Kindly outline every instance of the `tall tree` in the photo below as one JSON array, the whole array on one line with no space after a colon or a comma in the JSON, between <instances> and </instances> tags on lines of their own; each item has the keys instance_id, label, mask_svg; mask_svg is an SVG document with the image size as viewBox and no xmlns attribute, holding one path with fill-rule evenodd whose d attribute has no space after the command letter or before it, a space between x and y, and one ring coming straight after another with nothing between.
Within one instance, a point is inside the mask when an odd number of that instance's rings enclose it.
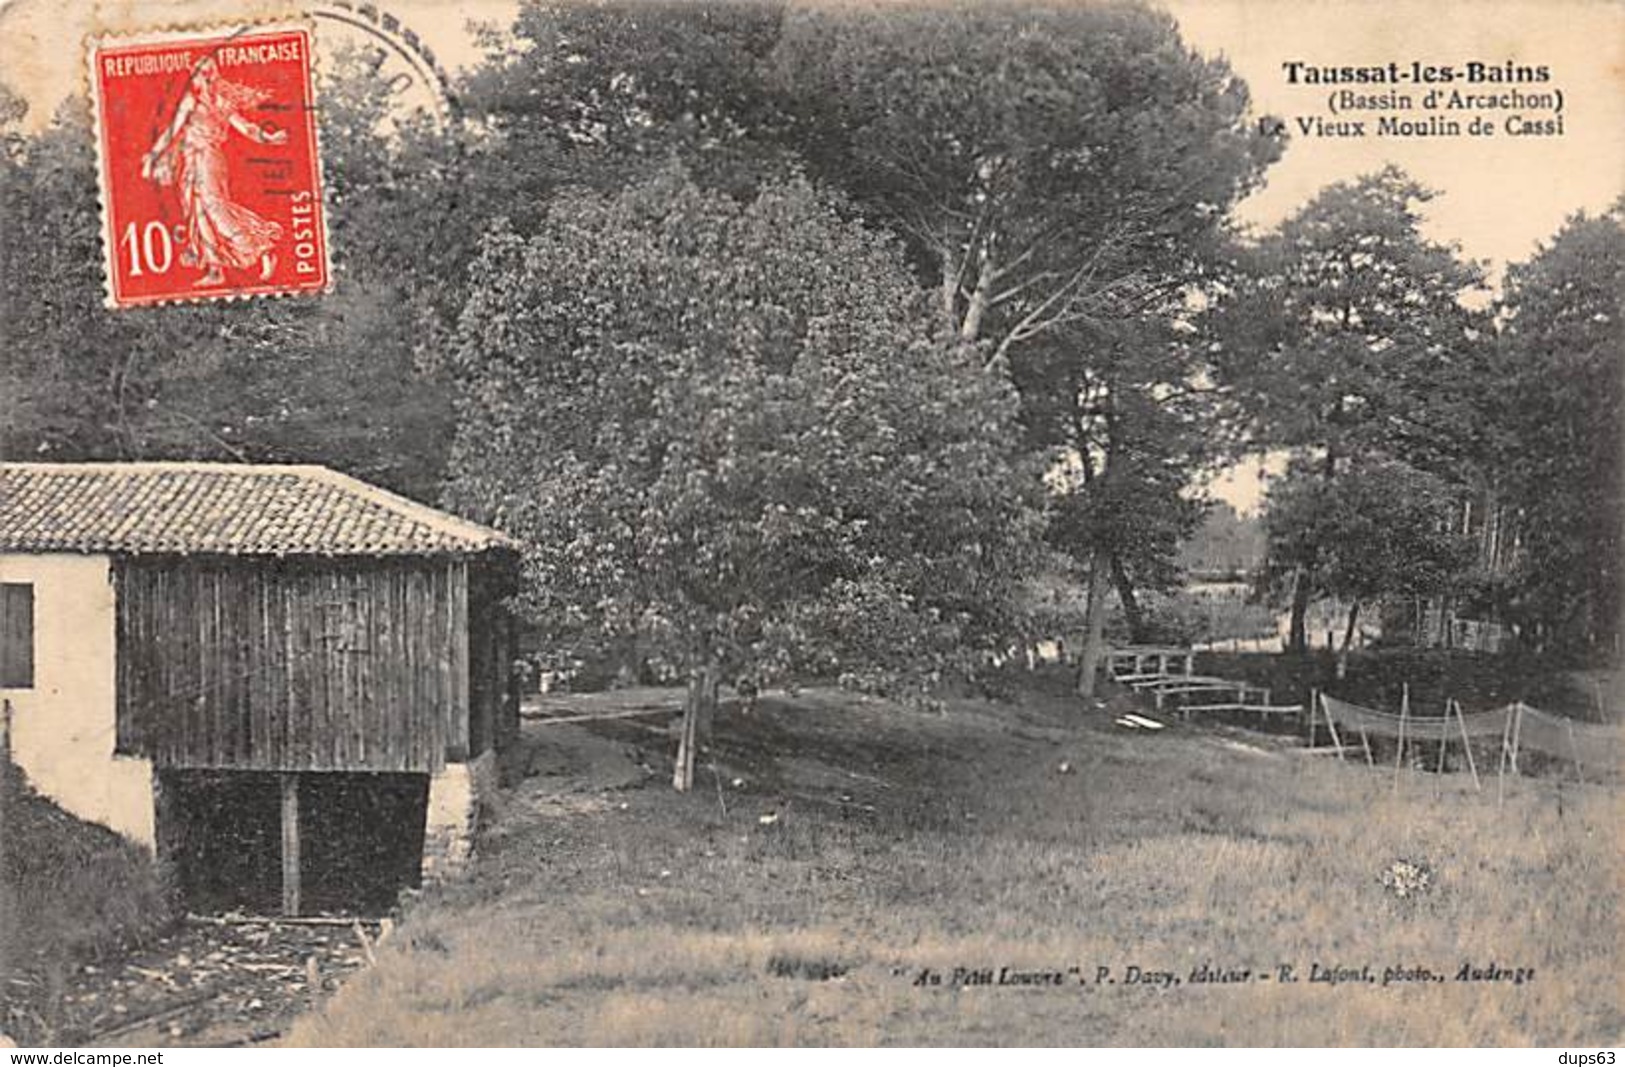
<instances>
[{"instance_id":1,"label":"tall tree","mask_svg":"<svg viewBox=\"0 0 1625 1067\"><path fill-rule=\"evenodd\" d=\"M1361 610L1386 596L1435 596L1451 592L1472 563L1475 546L1453 523L1460 490L1441 479L1394 460L1351 458L1329 479L1319 467L1299 464L1270 490L1266 520L1268 539L1267 571L1308 584L1314 593L1335 597L1348 604L1348 617L1338 662L1338 677L1343 676Z\"/></svg>"},{"instance_id":2,"label":"tall tree","mask_svg":"<svg viewBox=\"0 0 1625 1067\"><path fill-rule=\"evenodd\" d=\"M91 132L84 118L67 109L38 135L9 137L0 181L7 224L32 236L8 250L5 270L0 278L0 331L7 340L0 358L0 397L4 398L6 418L0 428L0 450L9 457L58 458L134 454L151 397L152 348L172 344L202 317L190 309L180 309L163 320L144 312L117 314L103 308L102 248Z\"/></svg>"},{"instance_id":3,"label":"tall tree","mask_svg":"<svg viewBox=\"0 0 1625 1067\"><path fill-rule=\"evenodd\" d=\"M1330 186L1249 251L1230 291L1215 313L1224 341L1216 361L1220 378L1247 399L1256 446L1288 449L1332 482L1347 461L1389 456L1443 476L1471 456L1475 431L1472 382L1484 369L1491 329L1488 313L1469 306L1483 290L1482 270L1420 234L1421 210L1433 194L1392 166L1378 173ZM1313 589L1314 556L1307 554L1293 583L1288 648L1306 649L1305 617Z\"/></svg>"},{"instance_id":4,"label":"tall tree","mask_svg":"<svg viewBox=\"0 0 1625 1067\"><path fill-rule=\"evenodd\" d=\"M1109 3L1089 6L997 5L964 9L921 5L838 6L800 10L787 18L771 73L793 118L792 135L814 173L839 186L905 240L924 277L936 288L941 312L963 339L987 341L989 359L1009 358L1017 347L1075 324L1102 321L1184 284L1161 268L1185 259L1214 235L1227 208L1255 183L1277 148L1246 121L1248 92L1223 61L1202 58L1182 45L1173 18L1135 3Z\"/></svg>"},{"instance_id":5,"label":"tall tree","mask_svg":"<svg viewBox=\"0 0 1625 1067\"><path fill-rule=\"evenodd\" d=\"M1200 346L1173 321L1130 321L1091 332L1075 347L1055 354L1054 363L1038 370L1044 388L1024 388L1028 428L1042 439L1053 440L1064 449L1065 462L1052 474L1051 483L1058 491L1049 532L1051 543L1087 573L1086 637L1078 678L1079 693L1092 696L1105 615L1103 601L1109 588L1116 591L1134 641L1152 638L1138 601L1142 590L1164 590L1179 582L1178 548L1199 522L1203 504L1188 493L1198 468L1214 455L1215 395L1200 380ZM1031 373L1037 359L1024 359L1018 369Z\"/></svg>"},{"instance_id":6,"label":"tall tree","mask_svg":"<svg viewBox=\"0 0 1625 1067\"><path fill-rule=\"evenodd\" d=\"M1026 425L1036 446L1061 449L1075 459L1052 539L1088 566L1091 590L1080 690L1092 693L1106 587L1113 583L1132 614L1136 581L1167 575L1174 547L1192 518L1173 484L1194 465L1162 432L1182 420L1161 402L1201 377L1188 349L1150 339L1177 316L1219 242L1227 209L1256 183L1278 148L1249 121L1247 88L1223 61L1200 57L1185 46L1171 17L1133 2L1084 6L996 5L968 8L915 5L839 6L801 10L788 17L771 69L795 140L814 173L843 188L878 222L902 234L921 279L935 289L940 317L962 340L978 344L989 369L1010 374L1021 392Z\"/></svg>"},{"instance_id":7,"label":"tall tree","mask_svg":"<svg viewBox=\"0 0 1625 1067\"><path fill-rule=\"evenodd\" d=\"M1485 390L1485 415L1498 434L1486 456L1487 480L1501 503L1519 514L1514 568L1499 606L1531 644L1583 654L1617 654L1621 604L1621 525L1625 504L1621 481L1625 346L1625 200L1600 215L1577 214L1527 262L1509 267L1501 312L1504 322L1491 389Z\"/></svg>"},{"instance_id":8,"label":"tall tree","mask_svg":"<svg viewBox=\"0 0 1625 1067\"><path fill-rule=\"evenodd\" d=\"M1261 520L1257 516L1238 512L1234 506L1222 501L1217 501L1206 508L1200 527L1181 547L1181 562L1190 572L1205 578L1236 579L1252 573L1264 560L1264 534Z\"/></svg>"},{"instance_id":9,"label":"tall tree","mask_svg":"<svg viewBox=\"0 0 1625 1067\"><path fill-rule=\"evenodd\" d=\"M538 218L554 189L581 185L612 191L664 167L672 157L681 161L697 184L747 195L761 178L786 175L789 153L778 144L779 109L761 74L762 63L777 41L784 7L778 0L691 0L654 4L626 0L534 1L522 4L510 29L487 36L487 59L463 86L462 102L484 135L477 149L489 163L479 176L486 193L522 226Z\"/></svg>"},{"instance_id":10,"label":"tall tree","mask_svg":"<svg viewBox=\"0 0 1625 1067\"><path fill-rule=\"evenodd\" d=\"M326 462L422 500L438 496L451 440L451 394L439 360L452 335L458 307L452 303L483 224L464 199L466 131L455 112L442 124L426 116L392 112L386 87L358 53L342 53L330 62L321 88L325 194L336 276L333 291L318 299L233 308L215 333L159 364L159 391L147 453L216 454L267 461Z\"/></svg>"},{"instance_id":11,"label":"tall tree","mask_svg":"<svg viewBox=\"0 0 1625 1067\"><path fill-rule=\"evenodd\" d=\"M970 666L1020 630L1019 584L1035 548L1037 477L1015 453L1014 395L978 368L973 354L940 335L892 243L847 220L803 182L771 186L744 204L667 171L616 196L580 192L559 196L532 237L494 228L478 263L455 367L461 384L453 500L527 540L525 605L559 654L626 640L691 680L675 784L691 782L695 735L714 704L717 685L814 673L872 686L899 685Z\"/></svg>"}]
</instances>

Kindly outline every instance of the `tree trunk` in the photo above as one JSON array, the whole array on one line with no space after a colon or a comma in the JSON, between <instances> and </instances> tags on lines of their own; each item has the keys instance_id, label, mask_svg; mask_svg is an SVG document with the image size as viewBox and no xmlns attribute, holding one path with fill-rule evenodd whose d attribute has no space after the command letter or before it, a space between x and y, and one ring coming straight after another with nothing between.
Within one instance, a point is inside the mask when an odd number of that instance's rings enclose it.
<instances>
[{"instance_id":1,"label":"tree trunk","mask_svg":"<svg viewBox=\"0 0 1625 1067\"><path fill-rule=\"evenodd\" d=\"M641 643L636 636L630 638L621 650L620 659L612 684L613 688L620 689L636 687L641 681L642 654Z\"/></svg>"},{"instance_id":2,"label":"tree trunk","mask_svg":"<svg viewBox=\"0 0 1625 1067\"><path fill-rule=\"evenodd\" d=\"M1306 653L1310 651L1310 642L1307 630L1307 616L1312 597L1312 587L1310 569L1300 564L1295 571L1288 637L1285 651L1292 653ZM1323 469L1323 477L1328 486L1335 479L1337 468L1337 452L1334 444L1328 443ZM1342 424L1343 403L1340 399L1327 416L1332 425ZM1345 321L1351 312L1345 307Z\"/></svg>"},{"instance_id":3,"label":"tree trunk","mask_svg":"<svg viewBox=\"0 0 1625 1067\"><path fill-rule=\"evenodd\" d=\"M1357 599L1351 602L1346 630L1340 653L1337 660L1336 671L1336 676L1340 681L1346 677L1348 660L1353 639L1355 634L1360 603Z\"/></svg>"},{"instance_id":4,"label":"tree trunk","mask_svg":"<svg viewBox=\"0 0 1625 1067\"><path fill-rule=\"evenodd\" d=\"M1307 614L1311 599L1310 595L1311 587L1308 573L1305 568L1299 566L1294 576L1294 583L1289 622L1289 630L1286 651L1294 653L1305 653L1309 650L1307 628Z\"/></svg>"},{"instance_id":5,"label":"tree trunk","mask_svg":"<svg viewBox=\"0 0 1625 1067\"><path fill-rule=\"evenodd\" d=\"M686 792L692 787L695 759L702 730L708 734L716 703L717 691L717 673L714 665L708 664L691 675L685 703L674 770L673 785L678 792Z\"/></svg>"},{"instance_id":6,"label":"tree trunk","mask_svg":"<svg viewBox=\"0 0 1625 1067\"><path fill-rule=\"evenodd\" d=\"M1137 644L1148 643L1144 616L1140 608L1132 582L1126 568L1118 554L1114 553L1110 557L1110 566L1114 585L1123 608L1130 634L1131 641Z\"/></svg>"},{"instance_id":7,"label":"tree trunk","mask_svg":"<svg viewBox=\"0 0 1625 1067\"><path fill-rule=\"evenodd\" d=\"M991 260L984 254L979 263L977 282L969 298L964 317L960 325L960 339L967 342L976 342L980 337L982 321L992 294L992 283L995 272Z\"/></svg>"},{"instance_id":8,"label":"tree trunk","mask_svg":"<svg viewBox=\"0 0 1625 1067\"><path fill-rule=\"evenodd\" d=\"M1077 692L1081 697L1090 698L1094 697L1097 668L1103 654L1104 611L1107 580L1105 573L1107 552L1097 547L1093 552L1086 610L1084 646L1080 658Z\"/></svg>"}]
</instances>

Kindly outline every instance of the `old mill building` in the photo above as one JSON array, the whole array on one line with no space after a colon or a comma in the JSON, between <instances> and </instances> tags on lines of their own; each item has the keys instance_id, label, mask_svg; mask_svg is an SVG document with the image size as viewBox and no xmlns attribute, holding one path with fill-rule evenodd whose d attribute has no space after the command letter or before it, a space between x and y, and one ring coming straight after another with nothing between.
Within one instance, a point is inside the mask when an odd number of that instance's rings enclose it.
<instances>
[{"instance_id":1,"label":"old mill building","mask_svg":"<svg viewBox=\"0 0 1625 1067\"><path fill-rule=\"evenodd\" d=\"M183 905L193 910L368 912L386 908L401 888L417 884L426 865L456 859L482 791L494 782L496 750L517 733L517 695L511 684L515 629L501 605L516 576L517 548L506 536L322 467L185 463L0 463L0 697L10 706L12 759L39 792L79 818L107 826L152 851Z\"/></svg>"}]
</instances>

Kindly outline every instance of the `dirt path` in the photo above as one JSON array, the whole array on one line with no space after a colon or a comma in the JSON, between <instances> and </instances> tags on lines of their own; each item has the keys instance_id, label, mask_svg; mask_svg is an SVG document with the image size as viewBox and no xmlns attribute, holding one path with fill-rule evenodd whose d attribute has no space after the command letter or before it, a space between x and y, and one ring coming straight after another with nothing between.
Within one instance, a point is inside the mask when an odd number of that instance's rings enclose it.
<instances>
[{"instance_id":1,"label":"dirt path","mask_svg":"<svg viewBox=\"0 0 1625 1067\"><path fill-rule=\"evenodd\" d=\"M27 1025L19 1040L46 1045L177 1047L221 1047L254 1044L279 1036L296 1017L330 995L345 979L367 965L367 950L350 924L332 926L292 925L273 921L241 922L189 919L151 944L116 960L60 966L43 964L13 979ZM360 927L370 943L378 938L381 924L372 921Z\"/></svg>"}]
</instances>

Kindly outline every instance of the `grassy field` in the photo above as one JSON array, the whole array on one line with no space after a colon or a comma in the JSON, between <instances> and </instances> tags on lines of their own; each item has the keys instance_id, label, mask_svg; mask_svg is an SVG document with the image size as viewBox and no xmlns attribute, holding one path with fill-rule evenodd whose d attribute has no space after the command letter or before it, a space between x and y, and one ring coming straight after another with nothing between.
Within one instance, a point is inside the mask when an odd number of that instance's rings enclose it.
<instances>
[{"instance_id":1,"label":"grassy field","mask_svg":"<svg viewBox=\"0 0 1625 1067\"><path fill-rule=\"evenodd\" d=\"M1458 775L1395 774L1290 751L1287 740L1178 725L1156 734L1114 728L1105 709L1083 713L1060 680L1011 704L960 700L938 715L820 690L723 713L695 793L672 793L664 720L528 728L532 774L505 796L469 878L420 899L372 967L291 1034L293 1044L382 1045L634 1044L1591 1045L1625 1041L1620 949L1620 796L1617 789L1529 780L1513 783L1498 807L1493 777L1481 795ZM1196 982L1202 968L1251 972L1239 982ZM1016 974L1058 973L1060 985L1013 984ZM1129 982L1131 967L1179 980ZM1458 981L1464 964L1500 979ZM1316 967L1346 980L1310 981Z\"/></svg>"}]
</instances>

